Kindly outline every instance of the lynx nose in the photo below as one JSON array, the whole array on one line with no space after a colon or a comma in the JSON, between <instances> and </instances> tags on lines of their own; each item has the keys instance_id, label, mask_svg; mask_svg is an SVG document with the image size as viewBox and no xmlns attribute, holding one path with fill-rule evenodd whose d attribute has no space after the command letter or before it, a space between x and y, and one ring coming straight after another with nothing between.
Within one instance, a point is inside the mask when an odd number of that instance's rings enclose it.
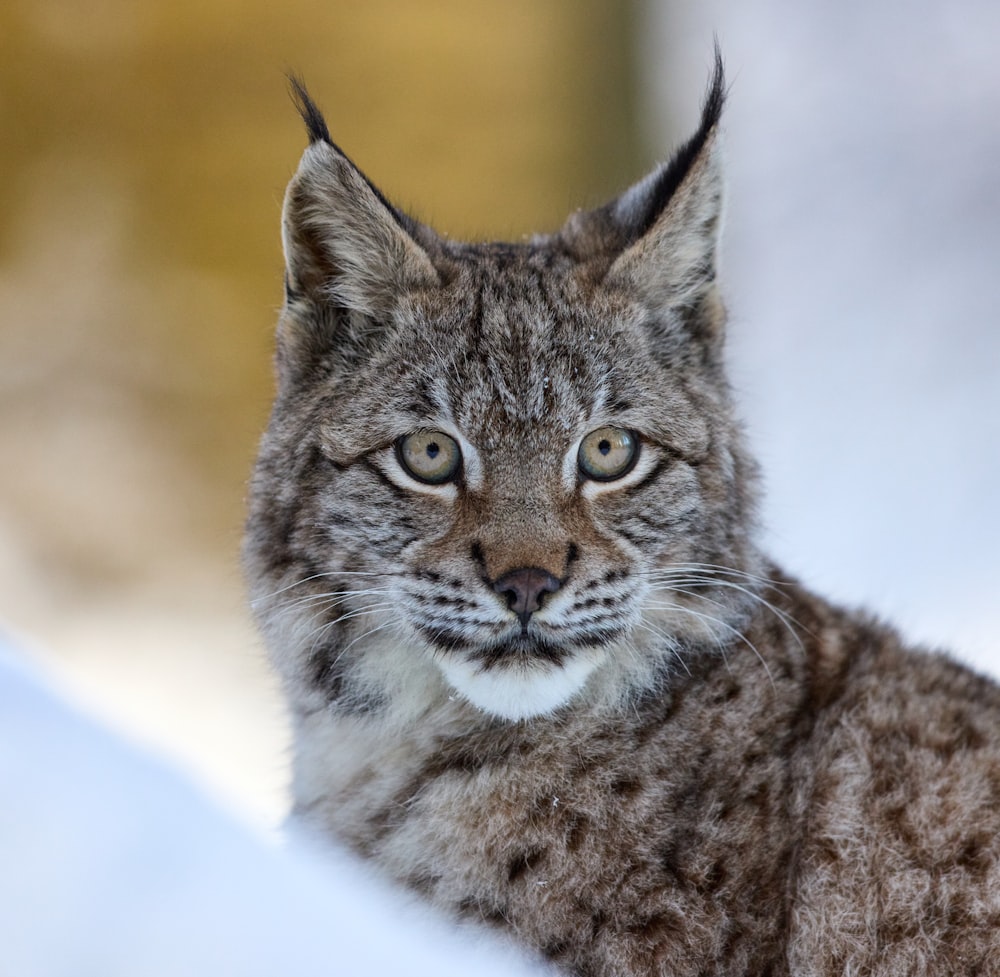
<instances>
[{"instance_id":1,"label":"lynx nose","mask_svg":"<svg viewBox=\"0 0 1000 977\"><path fill-rule=\"evenodd\" d=\"M507 596L509 608L516 613L521 622L522 629L526 628L531 614L540 609L544 595L555 592L561 585L559 580L546 570L536 567L515 569L503 575L493 584L495 592Z\"/></svg>"}]
</instances>

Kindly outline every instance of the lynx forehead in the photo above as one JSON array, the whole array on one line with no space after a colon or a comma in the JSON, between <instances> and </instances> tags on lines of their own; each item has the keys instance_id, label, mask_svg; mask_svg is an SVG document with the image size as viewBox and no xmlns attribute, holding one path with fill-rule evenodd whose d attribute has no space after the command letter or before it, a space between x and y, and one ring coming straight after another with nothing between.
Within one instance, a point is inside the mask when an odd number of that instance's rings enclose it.
<instances>
[{"instance_id":1,"label":"lynx forehead","mask_svg":"<svg viewBox=\"0 0 1000 977\"><path fill-rule=\"evenodd\" d=\"M284 200L285 296L277 341L278 392L253 479L244 557L257 617L288 695L295 731L294 813L453 915L495 924L579 976L1000 974L1000 690L942 657L904 650L892 629L831 606L780 573L757 548L755 525L756 473L735 420L722 364L724 314L716 279L721 187L718 129L725 85L718 60L698 130L672 159L601 209L574 214L558 232L521 245L450 242L393 206L331 141L325 122L300 85L295 91L311 140Z\"/></svg>"}]
</instances>

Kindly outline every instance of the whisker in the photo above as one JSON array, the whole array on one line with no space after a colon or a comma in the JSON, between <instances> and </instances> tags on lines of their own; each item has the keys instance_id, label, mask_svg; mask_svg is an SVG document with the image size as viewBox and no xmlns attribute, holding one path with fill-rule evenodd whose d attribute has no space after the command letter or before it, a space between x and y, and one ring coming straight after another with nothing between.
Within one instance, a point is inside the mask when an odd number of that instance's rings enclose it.
<instances>
[{"instance_id":1,"label":"whisker","mask_svg":"<svg viewBox=\"0 0 1000 977\"><path fill-rule=\"evenodd\" d=\"M393 626L397 625L399 621L391 620L368 630L355 637L352 641L341 650L341 654L345 654L352 647L358 642L368 637L377 632Z\"/></svg>"},{"instance_id":2,"label":"whisker","mask_svg":"<svg viewBox=\"0 0 1000 977\"><path fill-rule=\"evenodd\" d=\"M315 580L325 578L349 576L360 576L393 577L403 575L398 571L361 571L331 570L319 572L296 580L272 592L256 597L250 602L251 606L261 601L273 598L289 590Z\"/></svg>"},{"instance_id":3,"label":"whisker","mask_svg":"<svg viewBox=\"0 0 1000 977\"><path fill-rule=\"evenodd\" d=\"M332 623L343 623L356 617L377 611L392 608L396 606L393 602L381 602L355 609L347 613L337 616Z\"/></svg>"},{"instance_id":4,"label":"whisker","mask_svg":"<svg viewBox=\"0 0 1000 977\"><path fill-rule=\"evenodd\" d=\"M289 601L284 605L288 608L320 604L331 606L345 602L351 597L386 596L395 593L391 590L380 590L371 589L367 590L356 590L323 592L315 594L307 594Z\"/></svg>"},{"instance_id":5,"label":"whisker","mask_svg":"<svg viewBox=\"0 0 1000 977\"><path fill-rule=\"evenodd\" d=\"M636 624L637 628L644 630L665 641L673 658L679 662L689 677L692 674L683 656L679 653L674 639L667 632L647 621L641 621Z\"/></svg>"},{"instance_id":6,"label":"whisker","mask_svg":"<svg viewBox=\"0 0 1000 977\"><path fill-rule=\"evenodd\" d=\"M803 624L756 592L731 581L689 577L679 577L672 581L663 583L667 585L652 587L653 591L662 590L686 594L689 596L723 606L720 602L696 591L682 590L676 585L687 586L702 585L730 589L743 594L769 611L778 619L801 650L805 650L796 628L806 633L812 633Z\"/></svg>"},{"instance_id":7,"label":"whisker","mask_svg":"<svg viewBox=\"0 0 1000 977\"><path fill-rule=\"evenodd\" d=\"M382 610L393 609L396 605L391 602L381 602L358 608L346 614L341 615L321 624L306 635L306 639L311 639L310 652L315 651L325 634L337 625L356 617ZM351 646L356 642L352 641ZM347 649L342 649L341 653Z\"/></svg>"},{"instance_id":8,"label":"whisker","mask_svg":"<svg viewBox=\"0 0 1000 977\"><path fill-rule=\"evenodd\" d=\"M685 613L712 624L720 625L751 649L763 667L773 688L774 680L769 666L756 647L741 631L720 618L699 612L684 605L673 605L670 609Z\"/></svg>"},{"instance_id":9,"label":"whisker","mask_svg":"<svg viewBox=\"0 0 1000 977\"><path fill-rule=\"evenodd\" d=\"M775 579L735 568L722 565L697 562L684 562L665 567L660 567L653 571L642 575L648 579L660 573L671 573L675 571L705 573L713 575L727 575L781 588L784 583Z\"/></svg>"}]
</instances>

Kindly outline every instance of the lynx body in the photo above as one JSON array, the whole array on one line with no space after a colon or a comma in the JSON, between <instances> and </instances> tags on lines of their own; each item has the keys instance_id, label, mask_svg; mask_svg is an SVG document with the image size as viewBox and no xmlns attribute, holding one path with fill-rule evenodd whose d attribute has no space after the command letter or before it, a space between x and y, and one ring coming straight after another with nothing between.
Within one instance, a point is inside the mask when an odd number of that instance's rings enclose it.
<instances>
[{"instance_id":1,"label":"lynx body","mask_svg":"<svg viewBox=\"0 0 1000 977\"><path fill-rule=\"evenodd\" d=\"M758 549L755 520L756 474L733 413L722 363L724 313L715 276L722 182L716 129L724 99L719 65L696 133L674 158L609 205L571 218L560 232L519 245L449 242L393 207L331 142L324 121L300 87L297 93L312 140L285 198L286 300L278 330L278 394L253 480L245 557L257 616L286 690L295 724L294 815L358 852L450 914L498 925L572 974L587 975L943 975L1000 973L1000 689L943 657L905 649L888 626L830 606L781 573Z\"/></svg>"}]
</instances>

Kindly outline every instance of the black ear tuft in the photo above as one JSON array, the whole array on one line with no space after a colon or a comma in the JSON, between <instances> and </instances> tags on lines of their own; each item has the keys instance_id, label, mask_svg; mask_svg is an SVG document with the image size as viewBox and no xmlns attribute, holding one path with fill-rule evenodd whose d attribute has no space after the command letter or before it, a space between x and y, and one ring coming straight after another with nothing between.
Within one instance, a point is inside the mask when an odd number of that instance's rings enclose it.
<instances>
[{"instance_id":1,"label":"black ear tuft","mask_svg":"<svg viewBox=\"0 0 1000 977\"><path fill-rule=\"evenodd\" d=\"M306 126L311 144L322 141L333 145L328 128L322 114L310 97L303 81L292 73L288 77L291 96Z\"/></svg>"},{"instance_id":2,"label":"black ear tuft","mask_svg":"<svg viewBox=\"0 0 1000 977\"><path fill-rule=\"evenodd\" d=\"M698 157L719 120L724 106L726 94L724 68L721 52L716 39L714 54L714 69L703 107L699 128L691 138L676 151L658 178L646 208L644 225L632 229L634 237L640 237L647 232L666 206Z\"/></svg>"}]
</instances>

